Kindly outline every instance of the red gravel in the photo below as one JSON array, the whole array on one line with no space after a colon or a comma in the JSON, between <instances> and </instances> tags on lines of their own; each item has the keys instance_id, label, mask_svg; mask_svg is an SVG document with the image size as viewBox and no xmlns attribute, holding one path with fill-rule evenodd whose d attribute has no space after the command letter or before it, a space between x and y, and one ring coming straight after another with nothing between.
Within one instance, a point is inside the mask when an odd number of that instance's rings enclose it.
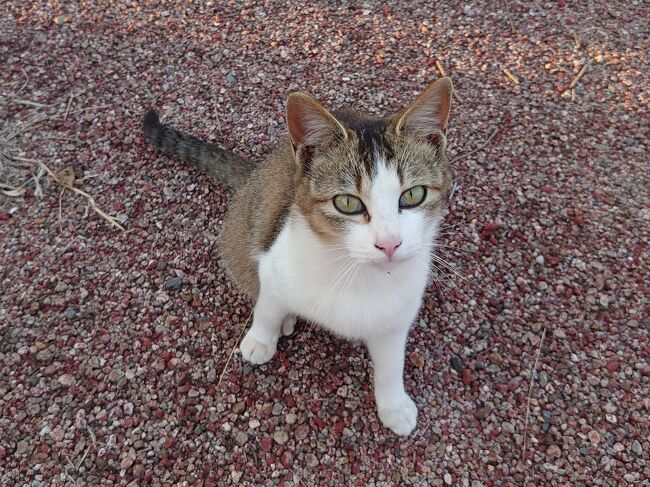
<instances>
[{"instance_id":1,"label":"red gravel","mask_svg":"<svg viewBox=\"0 0 650 487\"><path fill-rule=\"evenodd\" d=\"M156 7L159 2L69 2L6 1L0 23L1 92L0 121L4 128L36 113L60 114L35 130L22 134L5 152L43 160L56 171L71 164L78 174L100 174L77 184L111 214L119 214L131 232L121 233L85 209L84 198L65 192L60 227L57 187L48 186L43 197L0 198L0 485L55 485L79 479L90 484L188 484L379 485L642 485L650 479L649 200L649 11L644 2L403 2L401 7L375 7L373 2L333 2L310 8L276 2L230 2L229 6ZM216 240L229 194L214 183L145 147L139 132L140 116L153 104L175 125L260 159L284 130L282 100L291 89L307 89L330 107L346 103L384 113L402 106L437 75L436 59L444 65L459 91L449 135L452 158L478 148L496 130L490 145L455 163L460 188L453 202L444 239L444 256L479 285L455 278L455 285L433 286L408 343L407 384L420 409L417 432L402 441L380 426L373 405L368 357L363 350L304 325L280 344L278 356L269 365L252 369L235 354L221 385L218 380L250 309L225 279L217 262ZM528 422L528 450L522 459L524 426L531 370L545 328ZM595 60L570 96L567 87L588 58ZM16 103L15 97L59 105L49 109ZM517 87L501 72L506 67L522 82ZM72 93L69 117L61 116Z\"/></svg>"}]
</instances>

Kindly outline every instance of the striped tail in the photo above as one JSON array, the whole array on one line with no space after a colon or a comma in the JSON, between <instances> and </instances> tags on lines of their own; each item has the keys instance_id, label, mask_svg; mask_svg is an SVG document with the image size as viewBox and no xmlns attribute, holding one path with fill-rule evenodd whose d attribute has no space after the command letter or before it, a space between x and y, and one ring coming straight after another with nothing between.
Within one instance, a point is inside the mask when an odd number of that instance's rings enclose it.
<instances>
[{"instance_id":1,"label":"striped tail","mask_svg":"<svg viewBox=\"0 0 650 487\"><path fill-rule=\"evenodd\" d=\"M214 144L206 142L162 124L156 111L150 109L144 117L143 128L146 139L160 151L166 154L177 157L213 177L227 186L236 187L244 183L255 167L254 163Z\"/></svg>"}]
</instances>

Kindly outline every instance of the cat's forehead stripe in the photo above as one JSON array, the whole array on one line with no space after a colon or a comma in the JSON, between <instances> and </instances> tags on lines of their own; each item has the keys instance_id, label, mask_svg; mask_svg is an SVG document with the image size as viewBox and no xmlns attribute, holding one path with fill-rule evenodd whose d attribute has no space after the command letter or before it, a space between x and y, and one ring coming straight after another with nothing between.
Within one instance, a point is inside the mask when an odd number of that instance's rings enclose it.
<instances>
[{"instance_id":1,"label":"cat's forehead stripe","mask_svg":"<svg viewBox=\"0 0 650 487\"><path fill-rule=\"evenodd\" d=\"M367 174L372 176L376 171L376 166L375 164L378 154L387 161L394 157L394 151L391 143L386 136L387 127L388 127L387 121L380 119L373 120L362 120L349 124L349 128L355 132L358 140L358 149L361 160L363 162Z\"/></svg>"}]
</instances>

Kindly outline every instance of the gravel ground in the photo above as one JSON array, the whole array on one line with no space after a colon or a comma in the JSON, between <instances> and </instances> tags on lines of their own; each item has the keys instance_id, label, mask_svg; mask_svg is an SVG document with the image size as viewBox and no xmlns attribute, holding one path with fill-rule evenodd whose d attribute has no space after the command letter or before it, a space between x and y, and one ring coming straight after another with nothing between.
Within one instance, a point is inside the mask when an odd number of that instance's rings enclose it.
<instances>
[{"instance_id":1,"label":"gravel ground","mask_svg":"<svg viewBox=\"0 0 650 487\"><path fill-rule=\"evenodd\" d=\"M157 2L33 2L5 0L1 16L0 130L25 130L0 148L7 154L40 160L56 171L72 165L78 177L95 176L76 183L130 231L124 234L90 211L83 196L66 191L59 202L60 188L41 177L43 198L30 186L22 197L0 196L0 484L5 485L170 485L383 485L534 486L649 485L650 471L650 264L649 128L650 10L647 2L406 1L387 7L371 2L318 2L320 6L258 1L159 6ZM458 90L449 135L452 158L460 186L450 209L441 254L459 270L432 286L408 342L407 386L419 407L419 426L411 438L399 439L380 426L374 408L368 355L360 345L344 342L303 324L268 365L253 369L233 354L251 309L226 280L217 260L217 238L230 193L171 159L155 156L140 135L140 116L153 104L172 124L261 160L284 130L283 99L292 89L308 90L330 107L346 104L383 114L403 105L439 75L436 59L453 79ZM4 181L18 181L26 171L4 159ZM591 63L572 91L568 87L582 67ZM517 85L502 73L505 67L521 82Z\"/></svg>"}]
</instances>

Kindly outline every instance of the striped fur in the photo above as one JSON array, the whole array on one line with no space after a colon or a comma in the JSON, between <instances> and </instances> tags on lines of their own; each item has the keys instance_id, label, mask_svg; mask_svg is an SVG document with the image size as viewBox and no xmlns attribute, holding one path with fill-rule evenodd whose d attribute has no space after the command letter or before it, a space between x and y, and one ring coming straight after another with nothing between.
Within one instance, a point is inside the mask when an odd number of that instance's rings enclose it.
<instances>
[{"instance_id":1,"label":"striped fur","mask_svg":"<svg viewBox=\"0 0 650 487\"><path fill-rule=\"evenodd\" d=\"M230 151L224 149L214 144L206 142L160 123L159 116L154 110L149 110L144 118L143 126L145 135L148 141L163 153L176 157L191 164L227 186L236 187L244 184L256 166L252 161L245 159Z\"/></svg>"}]
</instances>

